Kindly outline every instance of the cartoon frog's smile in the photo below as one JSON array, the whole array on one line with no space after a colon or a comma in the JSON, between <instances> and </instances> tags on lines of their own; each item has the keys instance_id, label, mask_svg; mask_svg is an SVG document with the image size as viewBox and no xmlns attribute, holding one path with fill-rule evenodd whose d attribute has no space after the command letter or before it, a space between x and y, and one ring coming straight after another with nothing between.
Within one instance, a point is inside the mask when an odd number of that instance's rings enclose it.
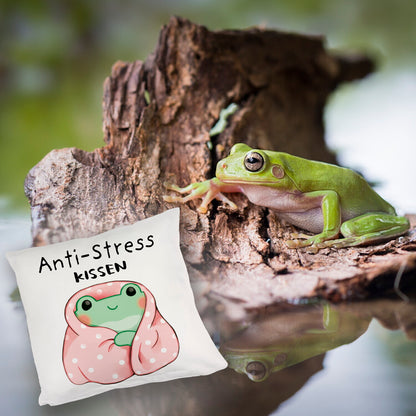
<instances>
[{"instance_id":1,"label":"cartoon frog's smile","mask_svg":"<svg viewBox=\"0 0 416 416\"><path fill-rule=\"evenodd\" d=\"M113 308L107 305L107 308L110 310L116 310L118 307L118 305L117 305Z\"/></svg>"}]
</instances>

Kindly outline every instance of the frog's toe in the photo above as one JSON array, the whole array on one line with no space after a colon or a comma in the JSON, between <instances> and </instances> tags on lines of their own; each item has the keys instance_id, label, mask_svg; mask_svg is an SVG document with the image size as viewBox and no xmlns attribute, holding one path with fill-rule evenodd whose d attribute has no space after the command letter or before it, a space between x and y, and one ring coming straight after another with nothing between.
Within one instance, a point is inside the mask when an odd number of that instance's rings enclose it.
<instances>
[{"instance_id":1,"label":"frog's toe","mask_svg":"<svg viewBox=\"0 0 416 416\"><path fill-rule=\"evenodd\" d=\"M319 245L314 244L306 248L306 251L311 254L317 254L320 249Z\"/></svg>"},{"instance_id":2,"label":"frog's toe","mask_svg":"<svg viewBox=\"0 0 416 416\"><path fill-rule=\"evenodd\" d=\"M229 206L232 210L237 210L238 208L236 204L224 195L221 193L219 193L214 197L218 200L224 203Z\"/></svg>"},{"instance_id":3,"label":"frog's toe","mask_svg":"<svg viewBox=\"0 0 416 416\"><path fill-rule=\"evenodd\" d=\"M320 242L315 244L314 239L308 238L309 239L299 240L290 240L286 241L286 245L290 248L306 248L307 252L311 254L315 254L322 248L327 247L325 246L321 246Z\"/></svg>"},{"instance_id":4,"label":"frog's toe","mask_svg":"<svg viewBox=\"0 0 416 416\"><path fill-rule=\"evenodd\" d=\"M165 202L174 203L182 203L184 202L184 198L183 197L168 195L163 195L163 199Z\"/></svg>"},{"instance_id":5,"label":"frog's toe","mask_svg":"<svg viewBox=\"0 0 416 416\"><path fill-rule=\"evenodd\" d=\"M202 214L206 214L208 210L208 207L204 206L203 207L202 205L198 207L197 210L198 212Z\"/></svg>"},{"instance_id":6,"label":"frog's toe","mask_svg":"<svg viewBox=\"0 0 416 416\"><path fill-rule=\"evenodd\" d=\"M294 232L295 233L291 233L290 236L291 238L296 240L299 239L308 239L312 236L304 233Z\"/></svg>"},{"instance_id":7,"label":"frog's toe","mask_svg":"<svg viewBox=\"0 0 416 416\"><path fill-rule=\"evenodd\" d=\"M294 240L286 240L285 243L287 247L293 249L298 247L298 241Z\"/></svg>"},{"instance_id":8,"label":"frog's toe","mask_svg":"<svg viewBox=\"0 0 416 416\"><path fill-rule=\"evenodd\" d=\"M178 192L179 192L181 188L177 185L169 182L164 182L163 185L166 189L171 190Z\"/></svg>"},{"instance_id":9,"label":"frog's toe","mask_svg":"<svg viewBox=\"0 0 416 416\"><path fill-rule=\"evenodd\" d=\"M176 199L178 198L170 195L163 195L163 200L166 202L172 203L173 202L177 202Z\"/></svg>"},{"instance_id":10,"label":"frog's toe","mask_svg":"<svg viewBox=\"0 0 416 416\"><path fill-rule=\"evenodd\" d=\"M363 243L362 239L358 237L346 237L348 238L343 238L325 241L318 244L316 245L320 248L335 248L337 249L342 248L351 247L359 245Z\"/></svg>"},{"instance_id":11,"label":"frog's toe","mask_svg":"<svg viewBox=\"0 0 416 416\"><path fill-rule=\"evenodd\" d=\"M177 185L172 183L166 182L165 181L164 186L166 189L174 191L181 194L184 194L197 191L198 187L199 187L200 183L192 183L189 185L184 187L180 187Z\"/></svg>"},{"instance_id":12,"label":"frog's toe","mask_svg":"<svg viewBox=\"0 0 416 416\"><path fill-rule=\"evenodd\" d=\"M309 246L313 243L308 240L298 240L294 239L296 240L288 240L285 242L288 248L300 248Z\"/></svg>"},{"instance_id":13,"label":"frog's toe","mask_svg":"<svg viewBox=\"0 0 416 416\"><path fill-rule=\"evenodd\" d=\"M288 240L286 243L289 248L298 248L309 247L309 252L314 252L316 253L319 249L327 247L331 245L331 241L326 241L328 237L320 234L312 236L304 234L298 234L298 238L304 238L300 240L299 239L295 240Z\"/></svg>"}]
</instances>

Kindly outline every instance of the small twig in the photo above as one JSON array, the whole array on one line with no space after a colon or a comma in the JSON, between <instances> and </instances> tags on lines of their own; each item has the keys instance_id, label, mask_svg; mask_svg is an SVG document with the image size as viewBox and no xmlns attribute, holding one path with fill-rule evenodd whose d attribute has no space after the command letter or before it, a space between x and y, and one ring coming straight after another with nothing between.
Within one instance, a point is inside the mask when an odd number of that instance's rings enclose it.
<instances>
[{"instance_id":1,"label":"small twig","mask_svg":"<svg viewBox=\"0 0 416 416\"><path fill-rule=\"evenodd\" d=\"M396 293L400 298L406 302L410 301L409 297L405 294L404 294L400 288L400 282L407 265L405 260L401 265L399 269L395 278L394 285L394 289Z\"/></svg>"}]
</instances>

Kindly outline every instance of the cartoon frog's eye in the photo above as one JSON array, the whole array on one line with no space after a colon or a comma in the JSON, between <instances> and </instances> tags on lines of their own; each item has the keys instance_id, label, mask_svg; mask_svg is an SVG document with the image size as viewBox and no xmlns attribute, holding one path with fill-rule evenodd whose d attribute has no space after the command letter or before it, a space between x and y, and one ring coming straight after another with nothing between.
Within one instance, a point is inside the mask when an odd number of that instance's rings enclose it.
<instances>
[{"instance_id":1,"label":"cartoon frog's eye","mask_svg":"<svg viewBox=\"0 0 416 416\"><path fill-rule=\"evenodd\" d=\"M88 311L90 308L91 310L92 304L90 300L84 300L81 305L81 306L84 311Z\"/></svg>"},{"instance_id":2,"label":"cartoon frog's eye","mask_svg":"<svg viewBox=\"0 0 416 416\"><path fill-rule=\"evenodd\" d=\"M257 172L261 170L264 165L264 159L262 155L257 152L253 151L248 153L247 153L244 160L244 165L247 170L251 172Z\"/></svg>"},{"instance_id":3,"label":"cartoon frog's eye","mask_svg":"<svg viewBox=\"0 0 416 416\"><path fill-rule=\"evenodd\" d=\"M126 291L127 296L132 296L136 295L136 289L133 287L131 286L127 288Z\"/></svg>"}]
</instances>

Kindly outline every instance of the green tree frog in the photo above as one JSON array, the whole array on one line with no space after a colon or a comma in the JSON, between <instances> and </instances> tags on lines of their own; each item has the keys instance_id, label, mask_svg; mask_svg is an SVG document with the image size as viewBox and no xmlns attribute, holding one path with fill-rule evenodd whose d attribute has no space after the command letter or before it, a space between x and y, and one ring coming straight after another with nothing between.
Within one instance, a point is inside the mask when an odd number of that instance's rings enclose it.
<instances>
[{"instance_id":1,"label":"green tree frog","mask_svg":"<svg viewBox=\"0 0 416 416\"><path fill-rule=\"evenodd\" d=\"M217 163L215 178L181 188L172 184L165 184L166 188L187 195L183 197L179 196L163 196L167 202L185 203L196 198L204 198L198 209L201 213L207 212L209 203L214 199L220 200L236 210L237 206L222 193L242 192L252 203L272 209L279 217L300 228L308 231L316 235L308 235L301 233L292 233L293 240L286 241L287 247L294 248L311 246L317 249L327 247L339 248L373 243L394 238L406 233L410 226L407 218L396 215L395 209L374 191L362 176L349 169L321 162L309 160L280 152L253 149L245 144L240 143L233 146L228 156ZM338 238L341 233L344 238Z\"/></svg>"},{"instance_id":2,"label":"green tree frog","mask_svg":"<svg viewBox=\"0 0 416 416\"><path fill-rule=\"evenodd\" d=\"M109 328L117 332L117 334L114 339L114 343L119 346L127 345L131 345L137 329L142 319L145 307L145 295L137 284L130 283L125 285L121 288L120 294L106 297L98 300L91 296L83 296L77 301L75 314L80 321L86 325L90 326L103 327Z\"/></svg>"}]
</instances>

